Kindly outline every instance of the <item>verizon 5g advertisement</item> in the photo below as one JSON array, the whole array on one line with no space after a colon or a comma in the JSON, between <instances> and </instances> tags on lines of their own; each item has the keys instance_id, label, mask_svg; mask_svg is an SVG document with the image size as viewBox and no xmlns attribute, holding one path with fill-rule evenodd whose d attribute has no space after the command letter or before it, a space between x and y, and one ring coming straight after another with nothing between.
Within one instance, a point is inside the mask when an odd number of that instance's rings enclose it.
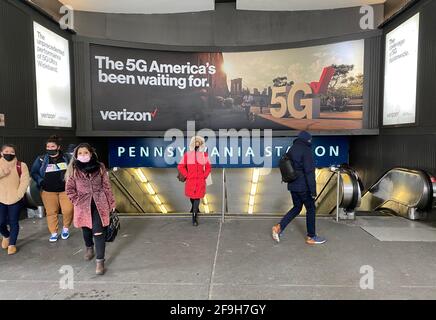
<instances>
[{"instance_id":1,"label":"verizon 5g advertisement","mask_svg":"<svg viewBox=\"0 0 436 320\"><path fill-rule=\"evenodd\" d=\"M248 52L187 52L163 51L96 45L90 45L91 81L93 129L97 131L123 131L127 130L156 131L174 128L186 130L186 121L195 121L197 129L207 128L215 130L232 128L237 129L315 130L321 131L362 129L363 109L364 55L364 40L356 40L312 47Z\"/></svg>"},{"instance_id":2,"label":"verizon 5g advertisement","mask_svg":"<svg viewBox=\"0 0 436 320\"><path fill-rule=\"evenodd\" d=\"M60 36L35 22L34 23L34 37L35 63L37 98L37 117L39 126L58 127L72 127L71 100L70 73L70 68L69 45L68 40Z\"/></svg>"},{"instance_id":3,"label":"verizon 5g advertisement","mask_svg":"<svg viewBox=\"0 0 436 320\"><path fill-rule=\"evenodd\" d=\"M384 97L383 125L395 125L415 123L416 111L417 70L418 60L419 15L417 14L386 35L385 64Z\"/></svg>"}]
</instances>

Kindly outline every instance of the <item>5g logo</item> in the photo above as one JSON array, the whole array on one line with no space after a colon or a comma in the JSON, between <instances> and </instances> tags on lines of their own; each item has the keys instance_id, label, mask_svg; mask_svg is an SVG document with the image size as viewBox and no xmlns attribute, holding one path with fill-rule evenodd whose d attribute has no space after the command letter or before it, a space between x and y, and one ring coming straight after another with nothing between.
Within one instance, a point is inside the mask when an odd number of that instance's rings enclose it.
<instances>
[{"instance_id":1,"label":"5g logo","mask_svg":"<svg viewBox=\"0 0 436 320\"><path fill-rule=\"evenodd\" d=\"M59 21L60 26L62 30L68 29L73 30L74 28L74 12L73 8L69 5L65 5L60 8L60 9L59 13L63 15L62 16Z\"/></svg>"},{"instance_id":2,"label":"5g logo","mask_svg":"<svg viewBox=\"0 0 436 320\"><path fill-rule=\"evenodd\" d=\"M371 266L367 265L363 265L360 269L360 274L364 274L363 275L360 279L360 287L362 290L371 289L371 290L374 289L374 268Z\"/></svg>"},{"instance_id":3,"label":"5g logo","mask_svg":"<svg viewBox=\"0 0 436 320\"><path fill-rule=\"evenodd\" d=\"M324 68L318 82L304 83L300 83L294 84L290 87L289 92L287 86L273 87L272 92L271 105L279 104L281 108L271 108L271 115L276 118L291 117L298 119L315 119L320 117L320 99L318 95L326 93L330 82L335 73L335 68L331 66Z\"/></svg>"},{"instance_id":4,"label":"5g logo","mask_svg":"<svg viewBox=\"0 0 436 320\"><path fill-rule=\"evenodd\" d=\"M67 289L73 290L74 288L74 270L72 266L70 265L63 265L59 270L59 274L63 274L60 279L59 283L60 289L66 290Z\"/></svg>"}]
</instances>

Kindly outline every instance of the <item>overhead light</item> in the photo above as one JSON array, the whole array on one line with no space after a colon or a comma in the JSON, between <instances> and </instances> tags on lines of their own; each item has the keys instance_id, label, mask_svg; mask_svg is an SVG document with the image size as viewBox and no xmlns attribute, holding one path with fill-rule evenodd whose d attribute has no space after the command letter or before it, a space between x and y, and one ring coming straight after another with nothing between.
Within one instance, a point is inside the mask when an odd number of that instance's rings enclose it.
<instances>
[{"instance_id":1,"label":"overhead light","mask_svg":"<svg viewBox=\"0 0 436 320\"><path fill-rule=\"evenodd\" d=\"M141 169L139 168L138 168L135 170L136 174L141 182L146 183L148 182L148 180L145 176Z\"/></svg>"},{"instance_id":2,"label":"overhead light","mask_svg":"<svg viewBox=\"0 0 436 320\"><path fill-rule=\"evenodd\" d=\"M150 183L146 183L145 185L147 190L150 195L155 195L156 193L151 184Z\"/></svg>"},{"instance_id":3,"label":"overhead light","mask_svg":"<svg viewBox=\"0 0 436 320\"><path fill-rule=\"evenodd\" d=\"M255 196L257 191L257 185L259 184L255 183L252 183L250 194L250 195Z\"/></svg>"},{"instance_id":4,"label":"overhead light","mask_svg":"<svg viewBox=\"0 0 436 320\"><path fill-rule=\"evenodd\" d=\"M168 213L167 209L156 192L147 178L144 174L141 168L136 168L135 172L137 176L142 183L144 183L146 189L148 193L153 199L155 203L158 207L160 211L164 214Z\"/></svg>"},{"instance_id":5,"label":"overhead light","mask_svg":"<svg viewBox=\"0 0 436 320\"><path fill-rule=\"evenodd\" d=\"M254 206L249 206L248 210L248 214L253 214Z\"/></svg>"},{"instance_id":6,"label":"overhead light","mask_svg":"<svg viewBox=\"0 0 436 320\"><path fill-rule=\"evenodd\" d=\"M253 171L249 196L248 207L248 214L253 214L255 202L255 198L257 191L258 181L259 183L260 169L258 168L254 168Z\"/></svg>"},{"instance_id":7,"label":"overhead light","mask_svg":"<svg viewBox=\"0 0 436 320\"><path fill-rule=\"evenodd\" d=\"M210 213L210 210L207 196L206 194L203 199L203 204L205 213L208 214Z\"/></svg>"},{"instance_id":8,"label":"overhead light","mask_svg":"<svg viewBox=\"0 0 436 320\"><path fill-rule=\"evenodd\" d=\"M162 202L157 194L153 196L153 198L156 204L158 205L162 205Z\"/></svg>"},{"instance_id":9,"label":"overhead light","mask_svg":"<svg viewBox=\"0 0 436 320\"><path fill-rule=\"evenodd\" d=\"M255 202L255 197L254 196L250 196L249 201L249 206L254 206Z\"/></svg>"},{"instance_id":10,"label":"overhead light","mask_svg":"<svg viewBox=\"0 0 436 320\"><path fill-rule=\"evenodd\" d=\"M161 211L163 214L167 214L168 212L165 206L163 204L159 206Z\"/></svg>"},{"instance_id":11,"label":"overhead light","mask_svg":"<svg viewBox=\"0 0 436 320\"><path fill-rule=\"evenodd\" d=\"M260 168L254 168L253 171L252 183L258 183L260 170L258 169Z\"/></svg>"}]
</instances>

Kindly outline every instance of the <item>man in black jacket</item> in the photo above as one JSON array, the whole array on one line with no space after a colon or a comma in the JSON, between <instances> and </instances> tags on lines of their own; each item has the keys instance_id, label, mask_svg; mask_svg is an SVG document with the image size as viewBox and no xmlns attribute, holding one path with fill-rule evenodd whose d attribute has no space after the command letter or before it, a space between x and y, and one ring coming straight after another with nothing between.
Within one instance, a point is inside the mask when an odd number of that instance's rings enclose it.
<instances>
[{"instance_id":1,"label":"man in black jacket","mask_svg":"<svg viewBox=\"0 0 436 320\"><path fill-rule=\"evenodd\" d=\"M283 218L279 224L272 227L272 236L275 241L280 242L280 235L291 221L300 214L303 204L306 209L306 219L307 233L306 244L321 244L327 242L324 238L317 236L315 232L315 204L316 192L315 169L315 164L311 148L312 137L307 131L302 131L286 155L292 160L292 164L297 174L298 178L288 184L288 189L291 194L293 202L293 207Z\"/></svg>"}]
</instances>

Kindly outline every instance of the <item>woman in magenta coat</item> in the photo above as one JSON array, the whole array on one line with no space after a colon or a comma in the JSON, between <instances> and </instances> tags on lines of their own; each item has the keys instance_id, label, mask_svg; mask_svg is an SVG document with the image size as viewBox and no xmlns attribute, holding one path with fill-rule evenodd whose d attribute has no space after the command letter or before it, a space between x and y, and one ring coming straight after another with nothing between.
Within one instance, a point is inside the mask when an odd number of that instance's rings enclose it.
<instances>
[{"instance_id":1,"label":"woman in magenta coat","mask_svg":"<svg viewBox=\"0 0 436 320\"><path fill-rule=\"evenodd\" d=\"M66 192L74 207L74 226L77 228L82 228L86 248L85 255L85 260L91 260L94 256L94 242L96 251L96 274L101 275L105 272L104 266L106 234L106 228L109 224L110 218L110 213L115 210L115 202L107 172L104 165L99 162L94 149L88 143L83 143L78 145L74 151L73 156L66 173Z\"/></svg>"},{"instance_id":2,"label":"woman in magenta coat","mask_svg":"<svg viewBox=\"0 0 436 320\"><path fill-rule=\"evenodd\" d=\"M189 151L184 154L183 157L178 166L179 172L186 178L185 185L185 195L190 199L192 207L192 222L194 226L198 226L198 221L197 217L199 210L200 199L204 197L206 193L206 180L211 171L211 165L207 153L204 152L205 146L205 139L199 136L195 136L190 140Z\"/></svg>"}]
</instances>

